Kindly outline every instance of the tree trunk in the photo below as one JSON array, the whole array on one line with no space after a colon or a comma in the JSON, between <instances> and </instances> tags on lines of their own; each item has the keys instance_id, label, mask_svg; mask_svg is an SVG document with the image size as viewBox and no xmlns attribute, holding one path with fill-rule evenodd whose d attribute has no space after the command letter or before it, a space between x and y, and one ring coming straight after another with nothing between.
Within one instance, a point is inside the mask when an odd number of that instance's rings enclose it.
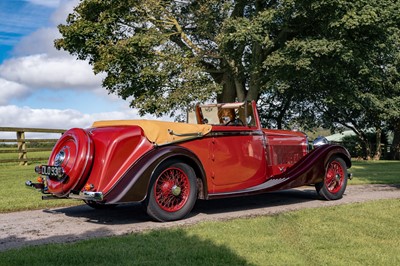
<instances>
[{"instance_id":1,"label":"tree trunk","mask_svg":"<svg viewBox=\"0 0 400 266\"><path fill-rule=\"evenodd\" d=\"M394 136L393 141L391 146L390 159L395 160L400 160L400 120L399 120L395 122L394 129Z\"/></svg>"},{"instance_id":2,"label":"tree trunk","mask_svg":"<svg viewBox=\"0 0 400 266\"><path fill-rule=\"evenodd\" d=\"M221 93L217 96L217 102L220 103L224 103L235 102L236 96L237 98L236 89L236 85L233 76L227 71L223 74L222 79L220 84L221 84L223 89Z\"/></svg>"},{"instance_id":3,"label":"tree trunk","mask_svg":"<svg viewBox=\"0 0 400 266\"><path fill-rule=\"evenodd\" d=\"M256 42L253 43L252 54L253 52L252 60L251 64L253 65L253 69L250 74L249 87L246 97L246 99L250 101L253 100L257 101L259 97L260 93L261 81L261 74L260 76L263 61L261 56L262 52L262 48L260 44Z\"/></svg>"},{"instance_id":4,"label":"tree trunk","mask_svg":"<svg viewBox=\"0 0 400 266\"><path fill-rule=\"evenodd\" d=\"M371 151L370 144L367 137L364 133L361 133L359 136L361 140L364 155L364 159L366 160L370 160L371 158Z\"/></svg>"},{"instance_id":5,"label":"tree trunk","mask_svg":"<svg viewBox=\"0 0 400 266\"><path fill-rule=\"evenodd\" d=\"M376 145L375 152L373 158L373 160L380 160L382 153L382 145L381 140L382 130L380 128L376 128Z\"/></svg>"},{"instance_id":6,"label":"tree trunk","mask_svg":"<svg viewBox=\"0 0 400 266\"><path fill-rule=\"evenodd\" d=\"M243 82L237 78L235 78L236 97L237 101L241 102L245 100L246 99L245 92L245 88Z\"/></svg>"}]
</instances>

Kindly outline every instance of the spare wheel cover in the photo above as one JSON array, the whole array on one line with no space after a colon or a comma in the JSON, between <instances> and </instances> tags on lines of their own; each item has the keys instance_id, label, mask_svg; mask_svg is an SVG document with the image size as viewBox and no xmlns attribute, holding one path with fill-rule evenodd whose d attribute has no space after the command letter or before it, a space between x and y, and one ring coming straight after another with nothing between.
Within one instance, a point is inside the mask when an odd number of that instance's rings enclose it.
<instances>
[{"instance_id":1,"label":"spare wheel cover","mask_svg":"<svg viewBox=\"0 0 400 266\"><path fill-rule=\"evenodd\" d=\"M65 172L65 177L60 180L58 180L51 178L47 178L48 191L53 194L59 196L65 196L73 189L79 190L83 186L91 167L93 158L93 151L94 149L92 140L84 130L79 128L73 128L64 133L58 141L53 149L48 162L49 165L55 165L62 166Z\"/></svg>"}]
</instances>

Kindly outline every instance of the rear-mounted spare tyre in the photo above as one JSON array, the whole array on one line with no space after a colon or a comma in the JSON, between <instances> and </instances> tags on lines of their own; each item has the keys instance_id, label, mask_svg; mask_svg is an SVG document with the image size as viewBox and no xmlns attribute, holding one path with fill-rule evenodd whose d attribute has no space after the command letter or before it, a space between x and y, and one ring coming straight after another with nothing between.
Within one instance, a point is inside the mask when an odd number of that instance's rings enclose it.
<instances>
[{"instance_id":1,"label":"rear-mounted spare tyre","mask_svg":"<svg viewBox=\"0 0 400 266\"><path fill-rule=\"evenodd\" d=\"M79 128L74 128L65 132L58 141L53 149L48 162L49 165L60 166L64 169L64 175L60 177L48 177L47 180L48 192L60 197L66 196L72 190L80 190L84 185L86 181L92 165L94 148L92 140L87 133L87 132Z\"/></svg>"}]
</instances>

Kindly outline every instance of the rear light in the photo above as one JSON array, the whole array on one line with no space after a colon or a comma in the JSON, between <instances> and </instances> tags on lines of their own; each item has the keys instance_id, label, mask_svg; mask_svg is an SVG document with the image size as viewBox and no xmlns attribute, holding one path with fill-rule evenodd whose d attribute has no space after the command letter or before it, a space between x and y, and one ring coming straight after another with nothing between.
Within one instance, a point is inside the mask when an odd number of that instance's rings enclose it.
<instances>
[{"instance_id":1,"label":"rear light","mask_svg":"<svg viewBox=\"0 0 400 266\"><path fill-rule=\"evenodd\" d=\"M94 189L94 185L92 184L87 184L84 186L84 190L86 191L90 191Z\"/></svg>"},{"instance_id":2,"label":"rear light","mask_svg":"<svg viewBox=\"0 0 400 266\"><path fill-rule=\"evenodd\" d=\"M40 183L44 183L44 181L43 177L39 176L38 178L37 176L37 181Z\"/></svg>"}]
</instances>

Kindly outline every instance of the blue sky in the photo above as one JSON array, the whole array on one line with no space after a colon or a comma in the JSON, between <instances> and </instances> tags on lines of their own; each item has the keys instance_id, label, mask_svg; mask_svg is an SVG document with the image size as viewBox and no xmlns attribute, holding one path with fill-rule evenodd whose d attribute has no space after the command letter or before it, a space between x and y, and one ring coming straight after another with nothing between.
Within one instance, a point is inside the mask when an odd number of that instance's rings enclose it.
<instances>
[{"instance_id":1,"label":"blue sky","mask_svg":"<svg viewBox=\"0 0 400 266\"><path fill-rule=\"evenodd\" d=\"M59 23L64 23L67 16L79 2L78 0L0 0L0 127L34 127L55 128L88 127L94 120L113 119L135 119L139 118L137 111L129 108L129 102L123 100L114 95L109 95L105 89L101 87L102 74L95 76L87 62L78 60L64 51L57 51L53 46L54 39L60 37L57 27ZM146 115L146 119L153 118Z\"/></svg>"},{"instance_id":2,"label":"blue sky","mask_svg":"<svg viewBox=\"0 0 400 266\"><path fill-rule=\"evenodd\" d=\"M12 55L13 48L21 38L35 31L36 29L47 25L49 17L54 10L54 6L49 5L49 0L47 5L35 5L29 1L15 0L4 0L0 2L0 24L1 28L0 37L1 47L0 62ZM51 1L54 4L59 1Z\"/></svg>"}]
</instances>

